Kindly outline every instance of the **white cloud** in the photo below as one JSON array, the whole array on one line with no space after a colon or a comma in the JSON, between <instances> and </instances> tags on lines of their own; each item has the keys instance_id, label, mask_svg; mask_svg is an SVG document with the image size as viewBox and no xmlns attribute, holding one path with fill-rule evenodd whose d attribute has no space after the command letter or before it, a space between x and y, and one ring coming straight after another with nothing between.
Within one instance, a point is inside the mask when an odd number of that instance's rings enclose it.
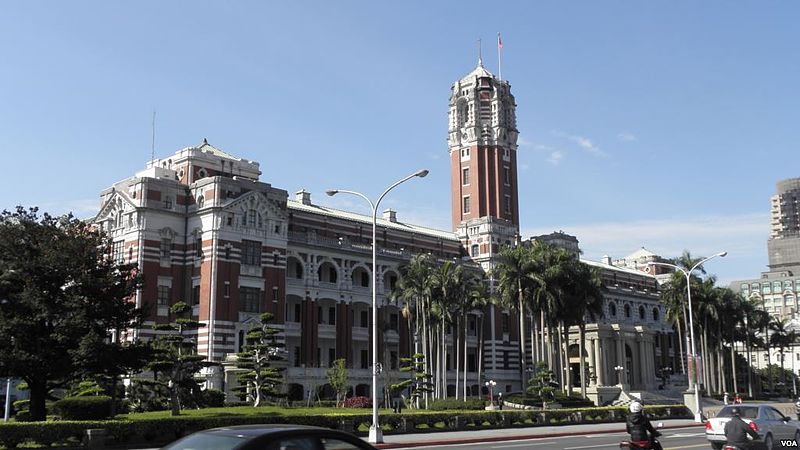
<instances>
[{"instance_id":1,"label":"white cloud","mask_svg":"<svg viewBox=\"0 0 800 450\"><path fill-rule=\"evenodd\" d=\"M554 150L556 151L551 152L548 158L547 157L547 162L553 165L558 165L563 157L563 153L558 150Z\"/></svg>"},{"instance_id":2,"label":"white cloud","mask_svg":"<svg viewBox=\"0 0 800 450\"><path fill-rule=\"evenodd\" d=\"M630 142L637 141L637 137L633 134L628 132L622 132L617 135L617 140L623 142Z\"/></svg>"},{"instance_id":3,"label":"white cloud","mask_svg":"<svg viewBox=\"0 0 800 450\"><path fill-rule=\"evenodd\" d=\"M534 143L526 139L521 135L519 135L517 141L517 145L520 147L530 147L534 146Z\"/></svg>"},{"instance_id":4,"label":"white cloud","mask_svg":"<svg viewBox=\"0 0 800 450\"><path fill-rule=\"evenodd\" d=\"M622 222L583 223L570 225L559 225L555 228L578 237L585 258L596 261L606 254L615 259L623 258L642 246L664 257L676 257L686 248L694 255L708 255L727 250L728 255L723 262L715 262L713 268L709 266L709 272L719 274L718 284L727 284L732 280L756 277L766 269L766 243L769 232L769 218L767 214L722 215L693 218L667 219L644 219ZM522 230L525 237L553 232L554 228L537 227Z\"/></svg>"},{"instance_id":5,"label":"white cloud","mask_svg":"<svg viewBox=\"0 0 800 450\"><path fill-rule=\"evenodd\" d=\"M65 214L71 212L76 217L82 219L96 215L100 207L100 200L99 197L95 199L81 199L69 200L61 202L47 202L38 204L40 211L49 213L53 215Z\"/></svg>"},{"instance_id":6,"label":"white cloud","mask_svg":"<svg viewBox=\"0 0 800 450\"><path fill-rule=\"evenodd\" d=\"M608 157L609 155L598 147L591 139L583 136L569 134L562 131L555 130L553 133L555 136L565 138L577 144L581 148L591 154L601 157Z\"/></svg>"}]
</instances>

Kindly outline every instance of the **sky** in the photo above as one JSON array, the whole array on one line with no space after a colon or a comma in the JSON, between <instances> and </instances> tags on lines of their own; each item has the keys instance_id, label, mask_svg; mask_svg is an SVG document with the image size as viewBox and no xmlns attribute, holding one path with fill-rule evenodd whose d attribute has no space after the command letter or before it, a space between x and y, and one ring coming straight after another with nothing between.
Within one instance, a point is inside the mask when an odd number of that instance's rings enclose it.
<instances>
[{"instance_id":1,"label":"sky","mask_svg":"<svg viewBox=\"0 0 800 450\"><path fill-rule=\"evenodd\" d=\"M262 180L291 193L306 188L315 203L367 213L367 208L355 198L324 196L326 188L355 189L376 198L390 183L424 167L431 173L395 189L381 205L398 210L398 219L442 229L451 229L447 131L450 85L476 67L479 38L486 68L497 73L496 34L503 38L502 78L510 81L517 105L520 218L523 237L560 230L577 236L586 259L621 258L642 247L669 258L687 249L694 255L729 254L705 267L723 283L757 276L767 268L766 242L769 231L769 201L778 180L800 176L797 123L800 27L796 26L800 3L769 1L569 1L501 2L449 1L339 2L186 1L89 2L71 1L4 2L0 19L0 152L5 170L0 182L0 208L38 205L44 211L90 217L97 211L100 191L144 168L151 154L155 110L155 156L166 156L207 139L212 145L261 164Z\"/></svg>"}]
</instances>

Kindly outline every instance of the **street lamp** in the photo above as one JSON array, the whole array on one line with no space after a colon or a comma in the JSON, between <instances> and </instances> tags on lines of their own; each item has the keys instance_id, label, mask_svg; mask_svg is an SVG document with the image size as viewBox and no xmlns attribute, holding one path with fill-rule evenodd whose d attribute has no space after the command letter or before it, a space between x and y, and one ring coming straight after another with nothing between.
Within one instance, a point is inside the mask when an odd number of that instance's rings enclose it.
<instances>
[{"instance_id":1,"label":"street lamp","mask_svg":"<svg viewBox=\"0 0 800 450\"><path fill-rule=\"evenodd\" d=\"M490 380L486 382L485 383L485 387L486 386L489 392L489 398L490 406L493 406L493 389L496 385L497 384L494 380Z\"/></svg>"},{"instance_id":2,"label":"street lamp","mask_svg":"<svg viewBox=\"0 0 800 450\"><path fill-rule=\"evenodd\" d=\"M703 259L697 263L688 271L681 267L673 264L658 262L650 262L650 264L674 268L682 272L686 278L687 290L687 297L689 312L689 319L691 347L693 368L693 383L695 399L695 422L702 423L702 407L700 401L697 377L697 373L696 350L694 334L693 319L690 276L693 271L706 262L717 257L725 257L728 253L724 251Z\"/></svg>"},{"instance_id":3,"label":"street lamp","mask_svg":"<svg viewBox=\"0 0 800 450\"><path fill-rule=\"evenodd\" d=\"M426 169L422 169L396 182L387 188L378 198L374 203L365 195L355 191L336 189L326 190L327 196L333 196L339 193L344 193L359 196L368 202L372 210L372 306L373 310L372 331L372 365L373 369L372 378L372 392L373 414L372 422L369 432L368 442L373 443L383 443L382 431L379 425L378 418L378 410L377 379L380 369L378 362L378 347L377 328L378 318L376 280L377 265L376 258L376 231L377 211L381 201L387 193L400 184L415 177L423 178L430 172Z\"/></svg>"},{"instance_id":4,"label":"street lamp","mask_svg":"<svg viewBox=\"0 0 800 450\"><path fill-rule=\"evenodd\" d=\"M615 366L614 369L618 374L618 382L620 385L621 386L623 385L622 376L623 371L625 370L624 367L620 366Z\"/></svg>"}]
</instances>

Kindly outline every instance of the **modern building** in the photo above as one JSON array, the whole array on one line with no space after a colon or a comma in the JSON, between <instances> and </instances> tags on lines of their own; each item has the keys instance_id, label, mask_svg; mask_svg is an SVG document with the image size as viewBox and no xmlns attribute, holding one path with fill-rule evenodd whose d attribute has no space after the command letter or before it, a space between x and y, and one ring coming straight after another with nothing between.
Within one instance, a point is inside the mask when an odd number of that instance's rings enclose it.
<instances>
[{"instance_id":1,"label":"modern building","mask_svg":"<svg viewBox=\"0 0 800 450\"><path fill-rule=\"evenodd\" d=\"M237 157L204 141L167 157L150 161L145 169L101 192L101 208L95 219L113 238L113 256L123 262L138 263L146 282L136 296L137 305L148 309L148 322L140 329L129 331L125 338L152 339L157 333L150 325L169 322L169 306L180 300L191 303L194 316L204 325L195 335L198 353L224 365L206 373L210 386L228 391L236 384L231 358L242 348L246 332L261 312L272 312L286 350L287 387L290 398L301 399L317 388L325 388L327 367L337 358L345 358L354 394L369 395L372 333L378 333L379 357L384 369L381 384L400 377L399 358L410 354L409 326L389 294L401 275L400 268L416 254L427 253L441 261L457 261L490 274L501 246L519 243L516 106L508 81L498 79L480 64L452 86L449 116L449 140L453 231L444 231L402 221L402 213L387 209L377 223L377 267L371 267L372 217L315 204L310 193L300 189L292 199L287 191L261 180L260 163ZM669 326L658 303L658 285L653 275L604 263L585 261L601 270L605 295L604 318L588 326L587 350L593 386L625 384L637 389L653 389L658 366L676 362ZM501 392L519 391L522 365L532 366L532 360L519 356L519 322L514 313L492 305L484 311L474 311L467 317L467 384L471 395L478 395L485 379L495 379ZM372 270L376 275L379 327L370 323ZM563 233L545 238L577 249L577 239ZM624 375L614 373L614 366L624 366ZM569 369L578 371L575 361L571 356Z\"/></svg>"}]
</instances>

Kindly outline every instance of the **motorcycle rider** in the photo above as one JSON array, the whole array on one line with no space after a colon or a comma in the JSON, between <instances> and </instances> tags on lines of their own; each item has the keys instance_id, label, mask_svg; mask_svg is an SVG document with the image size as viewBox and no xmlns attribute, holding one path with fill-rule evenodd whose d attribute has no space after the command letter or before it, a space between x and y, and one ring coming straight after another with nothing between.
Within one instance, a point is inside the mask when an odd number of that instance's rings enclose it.
<instances>
[{"instance_id":1,"label":"motorcycle rider","mask_svg":"<svg viewBox=\"0 0 800 450\"><path fill-rule=\"evenodd\" d=\"M746 449L750 448L750 441L747 439L749 434L753 439L757 439L759 436L755 431L751 429L747 423L741 419L741 413L740 408L734 406L731 410L732 419L725 425L724 430L727 444L742 449Z\"/></svg>"},{"instance_id":2,"label":"motorcycle rider","mask_svg":"<svg viewBox=\"0 0 800 450\"><path fill-rule=\"evenodd\" d=\"M655 450L663 450L660 444L655 438L661 435L651 424L643 410L642 404L637 401L633 401L629 407L631 414L627 415L626 428L631 437L631 441L649 441L650 445L649 448Z\"/></svg>"}]
</instances>

